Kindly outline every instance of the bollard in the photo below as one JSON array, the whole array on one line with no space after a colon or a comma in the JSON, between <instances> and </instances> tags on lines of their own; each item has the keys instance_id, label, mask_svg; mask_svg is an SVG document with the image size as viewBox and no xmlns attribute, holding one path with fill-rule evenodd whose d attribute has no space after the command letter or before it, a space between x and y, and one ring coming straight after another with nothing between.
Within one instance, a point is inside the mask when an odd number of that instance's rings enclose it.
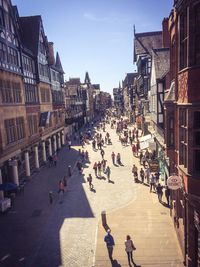
<instances>
[{"instance_id":1,"label":"bollard","mask_svg":"<svg viewBox=\"0 0 200 267\"><path fill-rule=\"evenodd\" d=\"M68 175L70 178L72 174L71 169L71 165L69 165L68 168Z\"/></svg>"},{"instance_id":2,"label":"bollard","mask_svg":"<svg viewBox=\"0 0 200 267\"><path fill-rule=\"evenodd\" d=\"M106 216L106 211L102 211L101 213L102 223L103 226L107 225Z\"/></svg>"}]
</instances>

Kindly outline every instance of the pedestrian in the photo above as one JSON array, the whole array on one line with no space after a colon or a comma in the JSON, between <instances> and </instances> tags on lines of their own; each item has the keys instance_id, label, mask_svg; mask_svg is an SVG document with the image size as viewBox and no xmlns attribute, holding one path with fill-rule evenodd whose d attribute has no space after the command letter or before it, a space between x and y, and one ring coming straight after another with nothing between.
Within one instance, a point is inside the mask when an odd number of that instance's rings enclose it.
<instances>
[{"instance_id":1,"label":"pedestrian","mask_svg":"<svg viewBox=\"0 0 200 267\"><path fill-rule=\"evenodd\" d=\"M137 139L136 146L136 150L137 156L140 149L140 143L139 139Z\"/></svg>"},{"instance_id":2,"label":"pedestrian","mask_svg":"<svg viewBox=\"0 0 200 267\"><path fill-rule=\"evenodd\" d=\"M147 181L147 184L149 184L150 174L150 170L148 166L145 170L145 177Z\"/></svg>"},{"instance_id":3,"label":"pedestrian","mask_svg":"<svg viewBox=\"0 0 200 267\"><path fill-rule=\"evenodd\" d=\"M127 254L129 266L131 266L131 261L134 265L135 266L136 266L133 260L133 250L137 250L136 249L134 245L132 240L131 239L130 235L127 235L125 242L125 250Z\"/></svg>"},{"instance_id":4,"label":"pedestrian","mask_svg":"<svg viewBox=\"0 0 200 267\"><path fill-rule=\"evenodd\" d=\"M92 142L92 146L93 150L96 150L96 141L94 139Z\"/></svg>"},{"instance_id":5,"label":"pedestrian","mask_svg":"<svg viewBox=\"0 0 200 267\"><path fill-rule=\"evenodd\" d=\"M132 146L132 152L134 156L136 153L136 145L134 143Z\"/></svg>"},{"instance_id":6,"label":"pedestrian","mask_svg":"<svg viewBox=\"0 0 200 267\"><path fill-rule=\"evenodd\" d=\"M139 156L140 162L141 166L142 164L143 153L141 151Z\"/></svg>"},{"instance_id":7,"label":"pedestrian","mask_svg":"<svg viewBox=\"0 0 200 267\"><path fill-rule=\"evenodd\" d=\"M159 183L160 173L158 172L156 172L155 175L156 184L158 184Z\"/></svg>"},{"instance_id":8,"label":"pedestrian","mask_svg":"<svg viewBox=\"0 0 200 267\"><path fill-rule=\"evenodd\" d=\"M95 162L93 166L93 168L95 172L95 176L97 177L97 163Z\"/></svg>"},{"instance_id":9,"label":"pedestrian","mask_svg":"<svg viewBox=\"0 0 200 267\"><path fill-rule=\"evenodd\" d=\"M90 173L87 179L89 184L90 189L91 191L94 187L92 183L92 175Z\"/></svg>"},{"instance_id":10,"label":"pedestrian","mask_svg":"<svg viewBox=\"0 0 200 267\"><path fill-rule=\"evenodd\" d=\"M70 151L71 147L71 140L69 140L68 143L68 148Z\"/></svg>"},{"instance_id":11,"label":"pedestrian","mask_svg":"<svg viewBox=\"0 0 200 267\"><path fill-rule=\"evenodd\" d=\"M48 158L49 163L49 167L53 166L53 158L50 154Z\"/></svg>"},{"instance_id":12,"label":"pedestrian","mask_svg":"<svg viewBox=\"0 0 200 267\"><path fill-rule=\"evenodd\" d=\"M157 193L159 202L162 202L163 190L162 192L163 188L160 184L159 182L156 188Z\"/></svg>"},{"instance_id":13,"label":"pedestrian","mask_svg":"<svg viewBox=\"0 0 200 267\"><path fill-rule=\"evenodd\" d=\"M65 189L67 186L67 178L66 174L63 178L63 182Z\"/></svg>"},{"instance_id":14,"label":"pedestrian","mask_svg":"<svg viewBox=\"0 0 200 267\"><path fill-rule=\"evenodd\" d=\"M82 171L82 164L79 160L76 165L79 172L80 174Z\"/></svg>"},{"instance_id":15,"label":"pedestrian","mask_svg":"<svg viewBox=\"0 0 200 267\"><path fill-rule=\"evenodd\" d=\"M115 154L116 153L112 152L111 156L113 164L114 166L115 164Z\"/></svg>"},{"instance_id":16,"label":"pedestrian","mask_svg":"<svg viewBox=\"0 0 200 267\"><path fill-rule=\"evenodd\" d=\"M98 176L101 177L101 162L99 161L97 165L98 172Z\"/></svg>"},{"instance_id":17,"label":"pedestrian","mask_svg":"<svg viewBox=\"0 0 200 267\"><path fill-rule=\"evenodd\" d=\"M111 170L109 166L107 166L105 172L107 176L108 182L110 182L110 178Z\"/></svg>"},{"instance_id":18,"label":"pedestrian","mask_svg":"<svg viewBox=\"0 0 200 267\"><path fill-rule=\"evenodd\" d=\"M49 203L52 204L53 202L53 192L51 191L49 191Z\"/></svg>"},{"instance_id":19,"label":"pedestrian","mask_svg":"<svg viewBox=\"0 0 200 267\"><path fill-rule=\"evenodd\" d=\"M103 160L104 158L105 152L102 148L100 153L102 157Z\"/></svg>"},{"instance_id":20,"label":"pedestrian","mask_svg":"<svg viewBox=\"0 0 200 267\"><path fill-rule=\"evenodd\" d=\"M54 166L56 167L57 165L58 158L56 154L54 154L53 159Z\"/></svg>"},{"instance_id":21,"label":"pedestrian","mask_svg":"<svg viewBox=\"0 0 200 267\"><path fill-rule=\"evenodd\" d=\"M144 183L144 172L143 168L141 168L140 173L141 182Z\"/></svg>"},{"instance_id":22,"label":"pedestrian","mask_svg":"<svg viewBox=\"0 0 200 267\"><path fill-rule=\"evenodd\" d=\"M118 165L121 165L121 156L119 152L116 157L116 162L117 160Z\"/></svg>"},{"instance_id":23,"label":"pedestrian","mask_svg":"<svg viewBox=\"0 0 200 267\"><path fill-rule=\"evenodd\" d=\"M60 180L59 183L59 188L58 193L60 193L60 192L64 193L64 185L62 180Z\"/></svg>"},{"instance_id":24,"label":"pedestrian","mask_svg":"<svg viewBox=\"0 0 200 267\"><path fill-rule=\"evenodd\" d=\"M155 191L155 177L153 173L152 172L150 179L150 191L151 193L153 188Z\"/></svg>"},{"instance_id":25,"label":"pedestrian","mask_svg":"<svg viewBox=\"0 0 200 267\"><path fill-rule=\"evenodd\" d=\"M104 241L106 244L108 252L109 257L112 262L113 260L112 256L113 252L113 248L115 244L113 236L109 233L111 233L111 230L109 229L107 230L107 234L104 238Z\"/></svg>"},{"instance_id":26,"label":"pedestrian","mask_svg":"<svg viewBox=\"0 0 200 267\"><path fill-rule=\"evenodd\" d=\"M101 163L102 165L103 172L105 173L106 169L106 164L107 160L103 159Z\"/></svg>"},{"instance_id":27,"label":"pedestrian","mask_svg":"<svg viewBox=\"0 0 200 267\"><path fill-rule=\"evenodd\" d=\"M170 206L170 190L168 186L166 186L165 189L165 196L167 201L167 205Z\"/></svg>"}]
</instances>

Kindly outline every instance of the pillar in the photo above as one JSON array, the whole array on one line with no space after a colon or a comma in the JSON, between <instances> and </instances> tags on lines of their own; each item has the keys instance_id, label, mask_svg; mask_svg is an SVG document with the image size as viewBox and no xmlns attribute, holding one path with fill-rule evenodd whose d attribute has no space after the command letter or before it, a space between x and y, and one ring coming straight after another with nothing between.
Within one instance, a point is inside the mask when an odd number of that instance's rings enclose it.
<instances>
[{"instance_id":1,"label":"pillar","mask_svg":"<svg viewBox=\"0 0 200 267\"><path fill-rule=\"evenodd\" d=\"M0 191L0 201L4 199L4 192L2 191ZM1 167L0 170L0 184L2 184L2 176Z\"/></svg>"},{"instance_id":2,"label":"pillar","mask_svg":"<svg viewBox=\"0 0 200 267\"><path fill-rule=\"evenodd\" d=\"M63 147L65 143L64 132L63 130L61 133L61 144Z\"/></svg>"},{"instance_id":3,"label":"pillar","mask_svg":"<svg viewBox=\"0 0 200 267\"><path fill-rule=\"evenodd\" d=\"M60 150L61 146L61 140L60 133L58 133L58 147Z\"/></svg>"},{"instance_id":4,"label":"pillar","mask_svg":"<svg viewBox=\"0 0 200 267\"><path fill-rule=\"evenodd\" d=\"M55 154L57 151L57 142L56 144L57 140L56 142L56 136L53 136L53 140L54 152Z\"/></svg>"},{"instance_id":5,"label":"pillar","mask_svg":"<svg viewBox=\"0 0 200 267\"><path fill-rule=\"evenodd\" d=\"M43 156L43 160L45 163L47 159L46 156L46 150L45 141L43 141L42 144L42 150Z\"/></svg>"},{"instance_id":6,"label":"pillar","mask_svg":"<svg viewBox=\"0 0 200 267\"><path fill-rule=\"evenodd\" d=\"M38 146L36 146L34 147L35 157L35 166L38 170L39 168L39 164L38 151Z\"/></svg>"},{"instance_id":7,"label":"pillar","mask_svg":"<svg viewBox=\"0 0 200 267\"><path fill-rule=\"evenodd\" d=\"M13 160L12 168L13 172L13 182L18 185L19 185L18 169L17 161L18 160Z\"/></svg>"},{"instance_id":8,"label":"pillar","mask_svg":"<svg viewBox=\"0 0 200 267\"><path fill-rule=\"evenodd\" d=\"M29 177L30 175L30 166L29 157L29 153L27 150L25 153L25 164L26 176Z\"/></svg>"},{"instance_id":9,"label":"pillar","mask_svg":"<svg viewBox=\"0 0 200 267\"><path fill-rule=\"evenodd\" d=\"M52 145L51 138L48 139L49 143L49 155L52 156Z\"/></svg>"}]
</instances>

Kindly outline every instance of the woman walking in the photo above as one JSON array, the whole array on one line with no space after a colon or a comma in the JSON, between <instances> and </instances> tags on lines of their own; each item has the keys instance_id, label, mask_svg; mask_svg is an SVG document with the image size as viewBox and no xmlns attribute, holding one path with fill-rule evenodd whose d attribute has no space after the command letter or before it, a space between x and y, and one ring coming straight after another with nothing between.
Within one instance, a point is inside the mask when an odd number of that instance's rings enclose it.
<instances>
[{"instance_id":1,"label":"woman walking","mask_svg":"<svg viewBox=\"0 0 200 267\"><path fill-rule=\"evenodd\" d=\"M136 249L134 245L132 240L131 239L130 235L127 235L125 242L125 250L127 254L129 266L131 266L131 261L134 265L135 267L135 264L133 260L133 250L137 250Z\"/></svg>"}]
</instances>

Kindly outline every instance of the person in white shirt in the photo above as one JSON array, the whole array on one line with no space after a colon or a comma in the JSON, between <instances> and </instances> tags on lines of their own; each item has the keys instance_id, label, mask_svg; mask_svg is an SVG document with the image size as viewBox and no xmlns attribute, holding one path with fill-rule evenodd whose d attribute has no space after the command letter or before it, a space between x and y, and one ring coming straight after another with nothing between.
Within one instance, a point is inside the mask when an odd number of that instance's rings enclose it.
<instances>
[{"instance_id":1,"label":"person in white shirt","mask_svg":"<svg viewBox=\"0 0 200 267\"><path fill-rule=\"evenodd\" d=\"M125 242L125 248L126 254L127 252L129 266L131 266L131 261L134 265L135 267L136 265L133 260L133 250L137 250L136 249L134 245L132 240L131 239L130 235L127 235Z\"/></svg>"}]
</instances>

